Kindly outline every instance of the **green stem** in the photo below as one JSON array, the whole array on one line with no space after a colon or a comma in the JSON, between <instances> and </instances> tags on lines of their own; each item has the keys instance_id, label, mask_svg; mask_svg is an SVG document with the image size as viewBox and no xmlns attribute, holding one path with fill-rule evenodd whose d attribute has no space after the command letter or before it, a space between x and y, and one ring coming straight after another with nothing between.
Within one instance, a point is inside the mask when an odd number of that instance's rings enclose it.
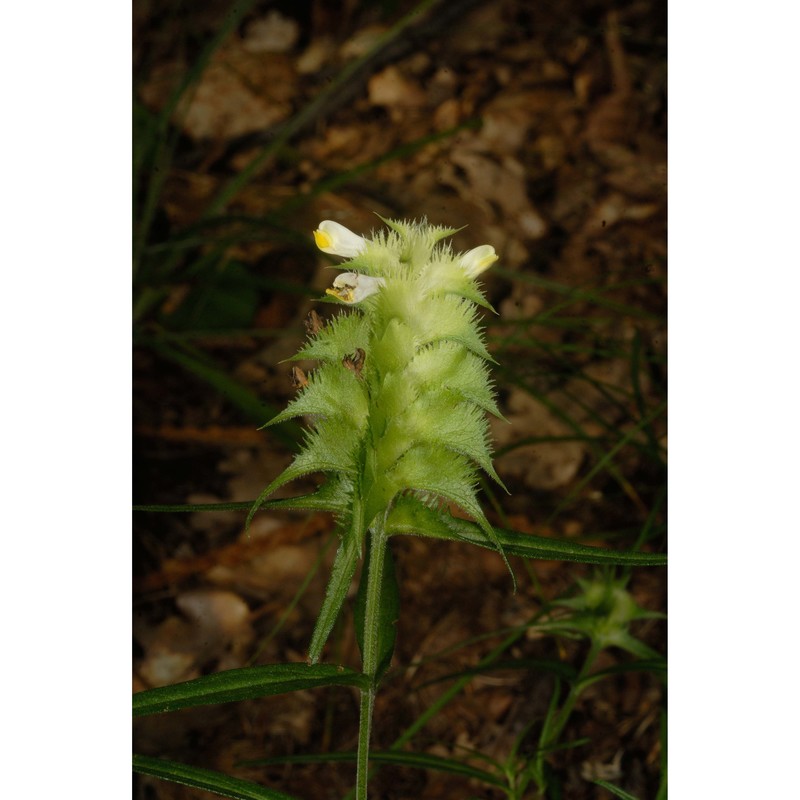
<instances>
[{"instance_id":1,"label":"green stem","mask_svg":"<svg viewBox=\"0 0 800 800\"><path fill-rule=\"evenodd\" d=\"M597 657L603 648L598 642L593 641L581 670L571 687L569 692L562 706L554 716L548 716L540 736L540 740L535 759L533 772L541 797L546 785L544 774L544 763L546 756L550 750L557 742L569 718L580 695L585 687L584 683Z\"/></svg>"},{"instance_id":2,"label":"green stem","mask_svg":"<svg viewBox=\"0 0 800 800\"><path fill-rule=\"evenodd\" d=\"M357 762L356 800L367 800L368 766L369 746L374 703L377 685L379 625L379 617L383 569L388 537L385 530L385 519L380 514L370 532L370 553L364 621L364 634L362 660L362 672L371 678L369 688L361 691L361 697Z\"/></svg>"},{"instance_id":3,"label":"green stem","mask_svg":"<svg viewBox=\"0 0 800 800\"><path fill-rule=\"evenodd\" d=\"M371 686L368 690L361 689L361 700L359 726L359 734L357 758L356 800L367 800L368 760L372 715L374 707L375 687Z\"/></svg>"},{"instance_id":4,"label":"green stem","mask_svg":"<svg viewBox=\"0 0 800 800\"><path fill-rule=\"evenodd\" d=\"M580 673L572 685L565 701L555 718L546 740L542 743L546 747L556 743L565 726L580 695L585 687L584 681L602 648L598 643L593 642Z\"/></svg>"},{"instance_id":5,"label":"green stem","mask_svg":"<svg viewBox=\"0 0 800 800\"><path fill-rule=\"evenodd\" d=\"M444 691L390 747L390 751L399 751L447 705L474 679L474 675L470 674L459 678L454 684ZM525 634L528 626L519 626L521 627L504 640L477 664L476 671L485 668L490 668L494 662ZM344 796L343 800L353 800L353 791ZM533 624L541 614L541 611L531 619L529 624ZM381 766L377 765L372 768L373 776Z\"/></svg>"}]
</instances>

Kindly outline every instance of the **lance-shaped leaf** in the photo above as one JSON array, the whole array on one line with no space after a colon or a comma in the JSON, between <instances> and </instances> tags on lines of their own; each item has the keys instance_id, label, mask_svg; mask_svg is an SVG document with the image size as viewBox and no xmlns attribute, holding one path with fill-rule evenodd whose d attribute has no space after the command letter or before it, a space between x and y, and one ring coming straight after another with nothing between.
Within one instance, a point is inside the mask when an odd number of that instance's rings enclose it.
<instances>
[{"instance_id":1,"label":"lance-shaped leaf","mask_svg":"<svg viewBox=\"0 0 800 800\"><path fill-rule=\"evenodd\" d=\"M133 768L135 772L155 777L195 788L206 790L236 800L296 800L298 799L279 791L267 788L253 782L233 777L226 774L173 761L134 754L133 759Z\"/></svg>"},{"instance_id":2,"label":"lance-shaped leaf","mask_svg":"<svg viewBox=\"0 0 800 800\"><path fill-rule=\"evenodd\" d=\"M367 686L368 682L363 674L344 667L332 665L313 665L290 663L229 670L173 685L146 690L133 695L133 717L169 712L192 707L250 699L325 686Z\"/></svg>"},{"instance_id":3,"label":"lance-shaped leaf","mask_svg":"<svg viewBox=\"0 0 800 800\"><path fill-rule=\"evenodd\" d=\"M309 659L313 665L319 661L328 638L347 596L359 559L361 540L364 532L351 528L348 535L343 536L338 549L320 613L317 619L309 648ZM354 513L353 520L360 520L360 515Z\"/></svg>"},{"instance_id":4,"label":"lance-shaped leaf","mask_svg":"<svg viewBox=\"0 0 800 800\"><path fill-rule=\"evenodd\" d=\"M493 531L507 554L520 557L562 561L577 563L631 566L667 566L666 554L632 551L617 551L549 537L545 537L494 527ZM494 544L486 538L481 526L471 521L454 517L446 511L412 496L402 496L395 501L387 521L387 531L392 535L407 534L464 542L486 548L495 549Z\"/></svg>"}]
</instances>

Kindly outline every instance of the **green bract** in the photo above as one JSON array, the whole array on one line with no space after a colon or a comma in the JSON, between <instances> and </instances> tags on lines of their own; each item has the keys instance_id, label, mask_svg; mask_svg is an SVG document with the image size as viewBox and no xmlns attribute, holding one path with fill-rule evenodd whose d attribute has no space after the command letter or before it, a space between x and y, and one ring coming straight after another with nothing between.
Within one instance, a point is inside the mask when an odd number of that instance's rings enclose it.
<instances>
[{"instance_id":1,"label":"green bract","mask_svg":"<svg viewBox=\"0 0 800 800\"><path fill-rule=\"evenodd\" d=\"M390 229L365 239L332 221L322 222L314 235L321 251L349 258L327 293L335 303L353 307L323 326L314 314L309 339L294 359L316 359L320 365L307 376L297 369L298 396L268 426L302 415L311 421L304 444L292 464L266 488L252 509L251 516L269 495L287 482L313 472L324 472L329 478L314 497L313 507L335 511L343 538L328 594L329 608L323 610L312 647L312 659L317 657L347 589L368 528L390 522L392 506L400 495L433 508L448 519L447 504L451 502L472 516L497 546L495 534L481 510L475 493L479 467L501 485L492 465L486 412L499 416L486 362L492 360L485 346L477 306L490 308L475 279L498 258L488 244L458 255L443 240L456 231L427 224L384 220Z\"/></svg>"}]
</instances>

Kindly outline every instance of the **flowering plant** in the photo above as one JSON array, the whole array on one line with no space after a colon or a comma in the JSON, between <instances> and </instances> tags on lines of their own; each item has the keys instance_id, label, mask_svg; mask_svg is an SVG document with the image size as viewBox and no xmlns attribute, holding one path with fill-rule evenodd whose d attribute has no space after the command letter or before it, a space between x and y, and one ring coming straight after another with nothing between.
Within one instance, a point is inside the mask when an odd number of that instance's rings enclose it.
<instances>
[{"instance_id":1,"label":"flowering plant","mask_svg":"<svg viewBox=\"0 0 800 800\"><path fill-rule=\"evenodd\" d=\"M393 637L381 636L378 618L389 602L386 587L393 582L385 544L394 521L433 514L445 525L450 517L446 505L452 503L471 515L500 553L504 553L475 496L478 468L503 486L492 465L486 411L500 417L486 365L490 358L478 322L478 306L490 308L475 279L498 258L489 244L458 255L443 240L457 231L421 223L384 220L390 230L365 239L333 221L323 221L313 235L321 251L349 259L327 293L331 302L355 309L338 315L324 326L315 311L308 317L309 340L293 360L316 360L320 365L307 376L296 366L293 371L299 394L268 426L304 415L311 423L302 449L291 465L264 490L251 510L251 517L271 494L290 481L317 471L328 477L317 493L291 501L294 508L328 509L337 515L341 540L328 590L310 645L310 661L316 664L344 601L369 531L369 558L360 637L364 672L370 679L370 688L363 692L358 771L358 796L365 796L367 748L375 688L392 655Z\"/></svg>"},{"instance_id":2,"label":"flowering plant","mask_svg":"<svg viewBox=\"0 0 800 800\"><path fill-rule=\"evenodd\" d=\"M325 597L309 644L309 664L284 663L229 669L176 684L148 689L134 694L134 715L141 716L332 685L357 687L361 694L357 756L356 800L366 800L370 735L376 691L393 655L399 596L388 539L397 534L413 534L470 543L519 557L626 566L665 565L665 554L611 550L493 527L482 513L475 490L480 469L502 486L492 465L487 413L500 417L489 375L490 356L479 323L480 307L491 309L476 280L498 257L488 244L457 255L445 241L455 230L421 223L385 221L389 229L364 238L330 220L321 223L313 236L324 253L347 259L322 300L340 308L326 324L315 310L308 315L308 340L292 360L318 362L308 374L296 363L291 370L299 393L268 425L304 416L309 425L303 445L291 464L266 488L251 507L248 523L260 508L333 511L338 523L339 545ZM498 655L527 629L589 639L591 645L583 669L573 676L563 702L558 679L539 734L539 745L533 758L516 759L520 736L506 765L498 765L499 776L470 768L471 776L504 790L509 798L521 798L534 780L542 797L550 780L547 762L583 689L610 671L590 672L600 651L611 646L629 651L652 669L658 655L628 633L630 622L650 616L634 603L622 580L610 574L579 584L583 593L553 603L496 649ZM137 772L238 797L286 798L283 793L203 768L136 753L133 764ZM319 661L362 558L364 563L354 609L356 635L362 658L361 671ZM270 498L282 486L318 471L326 478L312 494L280 499ZM406 763L431 765L428 753L421 762L408 753ZM453 505L472 517L473 522L449 513ZM445 759L435 762L451 770L455 762ZM165 510L156 505L138 510Z\"/></svg>"}]
</instances>

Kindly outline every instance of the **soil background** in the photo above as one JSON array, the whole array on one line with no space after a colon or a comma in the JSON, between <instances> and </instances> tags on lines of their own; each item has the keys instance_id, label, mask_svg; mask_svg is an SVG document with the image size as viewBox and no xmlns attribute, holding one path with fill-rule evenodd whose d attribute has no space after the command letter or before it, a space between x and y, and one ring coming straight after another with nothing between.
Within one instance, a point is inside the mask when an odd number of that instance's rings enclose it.
<instances>
[{"instance_id":1,"label":"soil background","mask_svg":"<svg viewBox=\"0 0 800 800\"><path fill-rule=\"evenodd\" d=\"M253 2L170 118L171 159L147 172L142 194L161 181L146 233L138 289L159 297L137 321L134 355L134 503L169 504L251 501L292 459L291 431L257 430L295 394L286 360L305 340L304 319L332 280L331 261L314 249L311 233L322 219L333 219L362 234L381 226L374 214L464 228L452 240L457 251L491 243L501 258L482 278L497 315L485 319L502 411L511 423L493 422L498 471L512 493L483 497L492 523L528 532L610 547L663 549L664 465L666 423L662 414L650 420L645 445L621 447L610 465L599 469L595 440L611 447L614 435L637 436L636 422L662 402L666 392L666 3L635 0L448 2L410 2ZM333 521L325 515L261 513L246 534L243 511L134 515L134 691L252 664L304 661L335 547ZM402 602L396 656L376 704L373 747L386 748L442 693L451 674L474 667L511 626L520 625L592 569L558 562L512 562L520 584L516 594L501 558L485 550L408 537L394 542ZM355 781L353 764L242 767L240 761L276 756L355 749L358 694L333 688L144 718L134 726L135 750L246 777L309 800L345 797ZM595 684L581 697L563 738L587 741L551 757L566 799L611 798L589 779L603 777L643 800L655 797L660 781L664 687L654 674L631 672ZM413 749L458 759L475 750L503 763L528 725L542 717L555 686L551 674L501 669L479 676L414 738ZM134 4L135 139L141 143L179 84L232 12L228 3L139 0ZM499 798L504 795L455 776L383 766L370 786L374 798ZM579 667L586 643L530 634L506 655L512 659L558 659ZM642 608L666 611L666 577L662 569L637 569L628 586ZM359 658L348 610L329 643L326 660L357 667ZM136 798L203 798L215 795L137 776ZM259 399L255 406L199 372L197 362L209 363ZM647 645L665 653L665 625L648 620L633 630ZM249 169L253 175L211 216L208 204ZM610 650L598 668L630 659ZM252 167L276 140L282 146Z\"/></svg>"}]
</instances>

